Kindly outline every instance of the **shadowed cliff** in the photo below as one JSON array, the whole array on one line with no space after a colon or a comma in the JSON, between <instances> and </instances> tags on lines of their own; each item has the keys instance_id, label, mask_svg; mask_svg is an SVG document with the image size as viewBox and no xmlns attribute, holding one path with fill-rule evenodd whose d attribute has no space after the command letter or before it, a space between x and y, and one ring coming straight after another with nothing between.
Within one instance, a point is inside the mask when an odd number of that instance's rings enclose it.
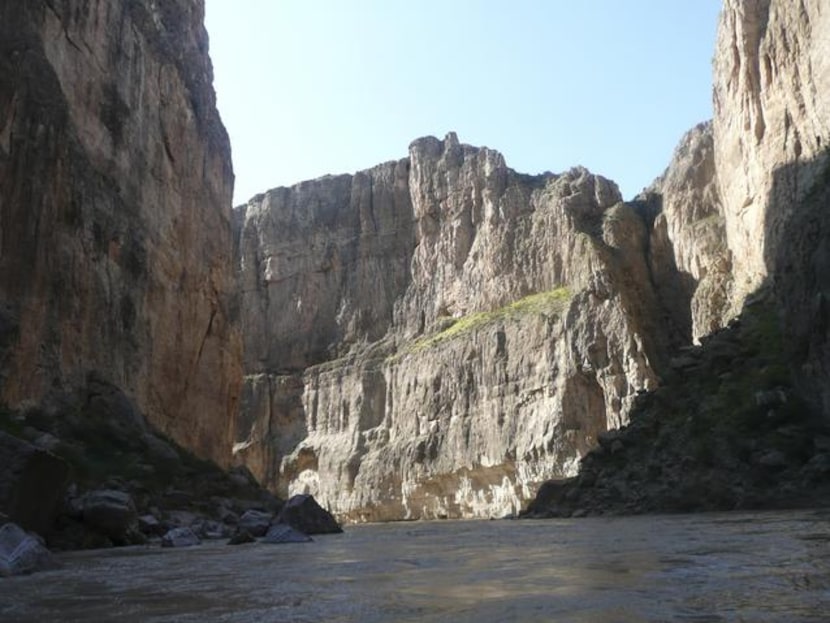
<instances>
[{"instance_id":1,"label":"shadowed cliff","mask_svg":"<svg viewBox=\"0 0 830 623\"><path fill-rule=\"evenodd\" d=\"M56 418L62 418L68 404L82 401L91 374L122 389L152 424L202 456L227 464L229 456L229 423L236 406L240 376L238 333L231 315L232 288L230 210L233 179L228 138L216 111L202 2L175 0L153 3L122 1L80 6L73 1L0 2L0 395L3 403L14 408L40 404Z\"/></svg>"}]
</instances>

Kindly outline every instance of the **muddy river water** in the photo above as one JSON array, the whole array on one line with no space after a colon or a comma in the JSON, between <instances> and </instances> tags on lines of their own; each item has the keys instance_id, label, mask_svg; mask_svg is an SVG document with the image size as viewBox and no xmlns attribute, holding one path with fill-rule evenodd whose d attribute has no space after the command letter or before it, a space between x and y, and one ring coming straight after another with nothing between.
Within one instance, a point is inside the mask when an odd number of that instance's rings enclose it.
<instances>
[{"instance_id":1,"label":"muddy river water","mask_svg":"<svg viewBox=\"0 0 830 623\"><path fill-rule=\"evenodd\" d=\"M283 545L252 544L232 547L219 542L178 550L141 547L62 554L62 569L0 581L0 621L168 622L387 621L550 621L604 623L655 621L711 622L830 621L830 511L805 511L532 521L424 522L347 527L346 534L315 537L314 543Z\"/></svg>"}]
</instances>

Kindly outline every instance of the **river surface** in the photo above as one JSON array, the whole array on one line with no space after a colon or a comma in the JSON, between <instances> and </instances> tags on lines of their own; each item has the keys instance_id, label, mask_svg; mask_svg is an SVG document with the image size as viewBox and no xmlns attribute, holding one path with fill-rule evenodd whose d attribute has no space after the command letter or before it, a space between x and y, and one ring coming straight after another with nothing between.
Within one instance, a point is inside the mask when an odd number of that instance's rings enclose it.
<instances>
[{"instance_id":1,"label":"river surface","mask_svg":"<svg viewBox=\"0 0 830 623\"><path fill-rule=\"evenodd\" d=\"M619 622L830 621L830 512L808 511L530 521L422 522L347 527L345 534L317 536L314 543L282 545L251 544L233 547L218 541L191 548L174 550L151 546L61 554L62 569L24 577L0 579L0 622L67 622L240 622L507 621Z\"/></svg>"}]
</instances>

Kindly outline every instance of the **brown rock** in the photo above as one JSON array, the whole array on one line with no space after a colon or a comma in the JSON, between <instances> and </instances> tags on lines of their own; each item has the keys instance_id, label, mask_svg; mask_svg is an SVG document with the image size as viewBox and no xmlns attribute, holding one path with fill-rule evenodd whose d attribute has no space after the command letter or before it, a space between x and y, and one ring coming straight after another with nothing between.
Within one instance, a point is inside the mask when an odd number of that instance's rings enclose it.
<instances>
[{"instance_id":1,"label":"brown rock","mask_svg":"<svg viewBox=\"0 0 830 623\"><path fill-rule=\"evenodd\" d=\"M233 319L230 220L232 176L228 140L216 110L201 1L177 0L154 4L116 0L79 9L73 2L34 0L22 6L5 3L0 10L0 181L2 228L0 247L0 358L3 362L2 400L10 406L40 399L56 388L68 391L85 384L89 370L125 392L152 423L185 446L225 464L229 459L228 421L235 408L240 378L238 336Z\"/></svg>"}]
</instances>

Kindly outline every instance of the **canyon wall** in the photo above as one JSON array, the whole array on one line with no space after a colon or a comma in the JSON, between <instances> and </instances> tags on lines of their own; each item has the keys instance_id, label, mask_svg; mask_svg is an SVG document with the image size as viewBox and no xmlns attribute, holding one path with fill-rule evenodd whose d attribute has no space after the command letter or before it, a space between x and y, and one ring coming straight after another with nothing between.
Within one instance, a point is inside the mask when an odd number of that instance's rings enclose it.
<instances>
[{"instance_id":1,"label":"canyon wall","mask_svg":"<svg viewBox=\"0 0 830 623\"><path fill-rule=\"evenodd\" d=\"M737 294L753 291L774 268L767 259L778 244L788 242L779 239L781 225L796 207L800 198L810 187L820 164L813 161L826 151L830 126L830 12L823 0L790 1L786 0L725 0L720 22L714 64L714 117L715 155L726 222L726 238L733 258ZM797 170L791 167L792 179L783 184L781 169L793 163L801 163Z\"/></svg>"},{"instance_id":2,"label":"canyon wall","mask_svg":"<svg viewBox=\"0 0 830 623\"><path fill-rule=\"evenodd\" d=\"M676 349L720 330L739 314L750 296L771 284L787 329L794 368L806 397L821 412L830 406L830 325L827 321L830 263L826 252L830 62L830 16L819 0L726 0L721 14L714 68L714 121L696 126L682 139L667 170L640 197L625 205L612 183L578 168L561 175L523 176L510 170L496 151L459 144L457 137L419 139L411 145L409 158L351 176L321 179L259 195L237 213L240 274L244 284L245 380L243 404L235 433L237 459L246 462L270 486L282 492L312 491L346 520L496 515L516 509L542 479L574 474L577 462L603 430L625 424L635 395L660 383L662 373L683 369Z\"/></svg>"},{"instance_id":3,"label":"canyon wall","mask_svg":"<svg viewBox=\"0 0 830 623\"><path fill-rule=\"evenodd\" d=\"M228 462L232 416L236 409L241 375L241 344L235 322L230 205L233 181L228 138L216 110L201 0L112 1L29 0L0 3L0 398L6 405L63 404L58 398L105 383L120 388L153 424L199 454Z\"/></svg>"},{"instance_id":4,"label":"canyon wall","mask_svg":"<svg viewBox=\"0 0 830 623\"><path fill-rule=\"evenodd\" d=\"M342 518L354 520L488 516L516 512L544 478L572 474L578 460L595 442L596 434L624 423L635 393L656 387L670 331L667 314L655 293L648 259L649 233L641 206L624 204L614 184L579 167L560 175L525 176L509 170L498 151L464 145L451 133L442 141L428 136L411 144L409 158L348 176L327 177L259 195L236 212L246 376L234 451L264 483L283 494L309 491Z\"/></svg>"},{"instance_id":5,"label":"canyon wall","mask_svg":"<svg viewBox=\"0 0 830 623\"><path fill-rule=\"evenodd\" d=\"M823 0L760 0L750 1L724 0L714 64L714 122L715 156L726 226L726 239L734 262L735 304L764 282L772 286L778 298L797 379L806 398L817 412L830 413L830 336L828 332L828 236L828 189L830 182L830 11Z\"/></svg>"}]
</instances>

